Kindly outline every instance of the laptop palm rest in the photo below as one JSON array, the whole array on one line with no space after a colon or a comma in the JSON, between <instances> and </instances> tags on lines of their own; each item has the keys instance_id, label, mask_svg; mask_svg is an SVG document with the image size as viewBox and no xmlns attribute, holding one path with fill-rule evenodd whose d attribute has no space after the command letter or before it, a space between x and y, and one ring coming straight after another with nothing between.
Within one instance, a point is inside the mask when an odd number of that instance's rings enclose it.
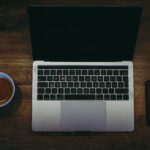
<instances>
[{"instance_id":1,"label":"laptop palm rest","mask_svg":"<svg viewBox=\"0 0 150 150\"><path fill-rule=\"evenodd\" d=\"M93 104L93 101L65 101L61 102L61 107L60 113L61 111L60 123L61 129L67 131L96 131L105 130L106 128L106 103L104 102L94 102Z\"/></svg>"}]
</instances>

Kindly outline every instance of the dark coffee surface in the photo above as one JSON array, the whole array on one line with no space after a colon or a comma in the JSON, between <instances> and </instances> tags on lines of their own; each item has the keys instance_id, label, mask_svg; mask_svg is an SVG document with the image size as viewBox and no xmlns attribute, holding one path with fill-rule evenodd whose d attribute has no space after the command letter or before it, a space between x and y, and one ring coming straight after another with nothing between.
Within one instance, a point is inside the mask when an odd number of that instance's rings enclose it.
<instances>
[{"instance_id":1,"label":"dark coffee surface","mask_svg":"<svg viewBox=\"0 0 150 150\"><path fill-rule=\"evenodd\" d=\"M8 101L11 97L13 92L13 88L11 84L8 80L4 78L0 78L0 105L3 104Z\"/></svg>"}]
</instances>

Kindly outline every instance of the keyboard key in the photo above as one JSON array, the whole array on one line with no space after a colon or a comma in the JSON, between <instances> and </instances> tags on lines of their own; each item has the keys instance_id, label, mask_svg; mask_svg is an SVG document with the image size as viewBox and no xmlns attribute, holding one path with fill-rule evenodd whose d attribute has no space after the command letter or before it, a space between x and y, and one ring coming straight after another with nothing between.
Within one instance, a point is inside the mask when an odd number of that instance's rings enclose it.
<instances>
[{"instance_id":1,"label":"keyboard key","mask_svg":"<svg viewBox=\"0 0 150 150\"><path fill-rule=\"evenodd\" d=\"M126 87L130 86L128 84L128 76L123 76L124 86Z\"/></svg>"},{"instance_id":2,"label":"keyboard key","mask_svg":"<svg viewBox=\"0 0 150 150\"><path fill-rule=\"evenodd\" d=\"M80 85L82 87L86 87L86 82L81 82Z\"/></svg>"},{"instance_id":3,"label":"keyboard key","mask_svg":"<svg viewBox=\"0 0 150 150\"><path fill-rule=\"evenodd\" d=\"M109 95L104 95L104 100L110 100L110 99Z\"/></svg>"},{"instance_id":4,"label":"keyboard key","mask_svg":"<svg viewBox=\"0 0 150 150\"><path fill-rule=\"evenodd\" d=\"M117 95L117 100L122 100L122 95Z\"/></svg>"},{"instance_id":5,"label":"keyboard key","mask_svg":"<svg viewBox=\"0 0 150 150\"><path fill-rule=\"evenodd\" d=\"M52 88L54 87L54 82L49 82L49 87Z\"/></svg>"},{"instance_id":6,"label":"keyboard key","mask_svg":"<svg viewBox=\"0 0 150 150\"><path fill-rule=\"evenodd\" d=\"M105 86L104 82L100 82L99 85L99 87L105 87Z\"/></svg>"},{"instance_id":7,"label":"keyboard key","mask_svg":"<svg viewBox=\"0 0 150 150\"><path fill-rule=\"evenodd\" d=\"M120 70L120 75L128 75L128 70Z\"/></svg>"},{"instance_id":8,"label":"keyboard key","mask_svg":"<svg viewBox=\"0 0 150 150\"><path fill-rule=\"evenodd\" d=\"M125 80L124 85L126 88L130 85L128 85L128 81L126 81Z\"/></svg>"},{"instance_id":9,"label":"keyboard key","mask_svg":"<svg viewBox=\"0 0 150 150\"><path fill-rule=\"evenodd\" d=\"M68 75L68 70L63 70L63 75Z\"/></svg>"},{"instance_id":10,"label":"keyboard key","mask_svg":"<svg viewBox=\"0 0 150 150\"><path fill-rule=\"evenodd\" d=\"M107 88L111 87L111 82L106 82L106 87L109 87Z\"/></svg>"},{"instance_id":11,"label":"keyboard key","mask_svg":"<svg viewBox=\"0 0 150 150\"><path fill-rule=\"evenodd\" d=\"M129 95L123 95L123 100L129 100Z\"/></svg>"},{"instance_id":12,"label":"keyboard key","mask_svg":"<svg viewBox=\"0 0 150 150\"><path fill-rule=\"evenodd\" d=\"M109 81L109 76L104 76L104 81Z\"/></svg>"},{"instance_id":13,"label":"keyboard key","mask_svg":"<svg viewBox=\"0 0 150 150\"><path fill-rule=\"evenodd\" d=\"M52 81L53 80L52 76L47 76L47 81Z\"/></svg>"},{"instance_id":14,"label":"keyboard key","mask_svg":"<svg viewBox=\"0 0 150 150\"><path fill-rule=\"evenodd\" d=\"M62 88L58 88L58 93L63 93L64 91L64 89Z\"/></svg>"},{"instance_id":15,"label":"keyboard key","mask_svg":"<svg viewBox=\"0 0 150 150\"><path fill-rule=\"evenodd\" d=\"M117 76L117 81L122 81L122 77L121 76Z\"/></svg>"},{"instance_id":16,"label":"keyboard key","mask_svg":"<svg viewBox=\"0 0 150 150\"><path fill-rule=\"evenodd\" d=\"M124 86L123 83L124 82L118 82L118 87L121 88Z\"/></svg>"},{"instance_id":17,"label":"keyboard key","mask_svg":"<svg viewBox=\"0 0 150 150\"><path fill-rule=\"evenodd\" d=\"M84 76L79 76L79 81L84 81Z\"/></svg>"},{"instance_id":18,"label":"keyboard key","mask_svg":"<svg viewBox=\"0 0 150 150\"><path fill-rule=\"evenodd\" d=\"M63 100L64 99L63 95L59 95L61 94L57 95L57 100Z\"/></svg>"},{"instance_id":19,"label":"keyboard key","mask_svg":"<svg viewBox=\"0 0 150 150\"><path fill-rule=\"evenodd\" d=\"M92 76L92 81L97 81L97 76Z\"/></svg>"},{"instance_id":20,"label":"keyboard key","mask_svg":"<svg viewBox=\"0 0 150 150\"><path fill-rule=\"evenodd\" d=\"M90 81L90 76L85 76L85 81Z\"/></svg>"},{"instance_id":21,"label":"keyboard key","mask_svg":"<svg viewBox=\"0 0 150 150\"><path fill-rule=\"evenodd\" d=\"M113 94L114 93L114 89L112 88L110 88L109 91L110 94Z\"/></svg>"},{"instance_id":22,"label":"keyboard key","mask_svg":"<svg viewBox=\"0 0 150 150\"><path fill-rule=\"evenodd\" d=\"M38 93L40 94L44 93L44 88L38 88Z\"/></svg>"},{"instance_id":23,"label":"keyboard key","mask_svg":"<svg viewBox=\"0 0 150 150\"><path fill-rule=\"evenodd\" d=\"M94 74L93 70L88 70L88 75L94 75Z\"/></svg>"},{"instance_id":24,"label":"keyboard key","mask_svg":"<svg viewBox=\"0 0 150 150\"><path fill-rule=\"evenodd\" d=\"M74 82L74 87L79 87L79 82Z\"/></svg>"},{"instance_id":25,"label":"keyboard key","mask_svg":"<svg viewBox=\"0 0 150 150\"><path fill-rule=\"evenodd\" d=\"M116 77L114 76L110 76L110 81L115 81Z\"/></svg>"},{"instance_id":26,"label":"keyboard key","mask_svg":"<svg viewBox=\"0 0 150 150\"><path fill-rule=\"evenodd\" d=\"M99 100L103 100L103 95L101 93L100 95L96 95L96 99Z\"/></svg>"},{"instance_id":27,"label":"keyboard key","mask_svg":"<svg viewBox=\"0 0 150 150\"><path fill-rule=\"evenodd\" d=\"M54 81L59 81L59 76L54 76Z\"/></svg>"},{"instance_id":28,"label":"keyboard key","mask_svg":"<svg viewBox=\"0 0 150 150\"><path fill-rule=\"evenodd\" d=\"M53 88L52 91L53 94L56 94L57 92L57 88Z\"/></svg>"},{"instance_id":29,"label":"keyboard key","mask_svg":"<svg viewBox=\"0 0 150 150\"><path fill-rule=\"evenodd\" d=\"M95 75L100 75L100 70L95 70Z\"/></svg>"},{"instance_id":30,"label":"keyboard key","mask_svg":"<svg viewBox=\"0 0 150 150\"><path fill-rule=\"evenodd\" d=\"M121 89L117 88L119 89L115 89L115 92L119 94L129 93L128 92L130 91L127 89L123 89L119 88Z\"/></svg>"},{"instance_id":31,"label":"keyboard key","mask_svg":"<svg viewBox=\"0 0 150 150\"><path fill-rule=\"evenodd\" d=\"M68 94L70 93L70 88L65 88L65 93Z\"/></svg>"},{"instance_id":32,"label":"keyboard key","mask_svg":"<svg viewBox=\"0 0 150 150\"><path fill-rule=\"evenodd\" d=\"M37 100L43 100L43 95L39 94L37 96Z\"/></svg>"},{"instance_id":33,"label":"keyboard key","mask_svg":"<svg viewBox=\"0 0 150 150\"><path fill-rule=\"evenodd\" d=\"M71 76L67 76L66 80L69 81L71 81L71 79L72 81Z\"/></svg>"},{"instance_id":34,"label":"keyboard key","mask_svg":"<svg viewBox=\"0 0 150 150\"><path fill-rule=\"evenodd\" d=\"M38 75L43 75L43 70L38 70Z\"/></svg>"},{"instance_id":35,"label":"keyboard key","mask_svg":"<svg viewBox=\"0 0 150 150\"><path fill-rule=\"evenodd\" d=\"M108 93L108 89L106 88L104 88L103 91L104 94Z\"/></svg>"},{"instance_id":36,"label":"keyboard key","mask_svg":"<svg viewBox=\"0 0 150 150\"><path fill-rule=\"evenodd\" d=\"M98 82L93 82L93 87L96 87L94 88L98 87Z\"/></svg>"},{"instance_id":37,"label":"keyboard key","mask_svg":"<svg viewBox=\"0 0 150 150\"><path fill-rule=\"evenodd\" d=\"M103 91L99 88L97 88L96 91L97 94L99 94Z\"/></svg>"},{"instance_id":38,"label":"keyboard key","mask_svg":"<svg viewBox=\"0 0 150 150\"><path fill-rule=\"evenodd\" d=\"M48 83L46 82L38 82L38 87L48 87Z\"/></svg>"},{"instance_id":39,"label":"keyboard key","mask_svg":"<svg viewBox=\"0 0 150 150\"><path fill-rule=\"evenodd\" d=\"M76 75L81 75L81 70L76 70Z\"/></svg>"},{"instance_id":40,"label":"keyboard key","mask_svg":"<svg viewBox=\"0 0 150 150\"><path fill-rule=\"evenodd\" d=\"M46 81L46 76L38 76L38 81Z\"/></svg>"},{"instance_id":41,"label":"keyboard key","mask_svg":"<svg viewBox=\"0 0 150 150\"><path fill-rule=\"evenodd\" d=\"M44 100L49 100L49 95L47 94L44 95Z\"/></svg>"},{"instance_id":42,"label":"keyboard key","mask_svg":"<svg viewBox=\"0 0 150 150\"><path fill-rule=\"evenodd\" d=\"M62 70L57 70L57 75L62 75L63 71L62 73Z\"/></svg>"},{"instance_id":43,"label":"keyboard key","mask_svg":"<svg viewBox=\"0 0 150 150\"><path fill-rule=\"evenodd\" d=\"M95 100L95 95L65 95L65 99L68 100Z\"/></svg>"},{"instance_id":44,"label":"keyboard key","mask_svg":"<svg viewBox=\"0 0 150 150\"><path fill-rule=\"evenodd\" d=\"M47 94L51 93L51 88L46 88L46 92Z\"/></svg>"},{"instance_id":45,"label":"keyboard key","mask_svg":"<svg viewBox=\"0 0 150 150\"><path fill-rule=\"evenodd\" d=\"M82 94L83 93L83 89L82 88L78 88L77 91L78 94Z\"/></svg>"},{"instance_id":46,"label":"keyboard key","mask_svg":"<svg viewBox=\"0 0 150 150\"><path fill-rule=\"evenodd\" d=\"M77 76L73 76L73 81L78 81L78 77Z\"/></svg>"},{"instance_id":47,"label":"keyboard key","mask_svg":"<svg viewBox=\"0 0 150 150\"><path fill-rule=\"evenodd\" d=\"M89 94L89 89L87 88L84 89L84 94Z\"/></svg>"},{"instance_id":48,"label":"keyboard key","mask_svg":"<svg viewBox=\"0 0 150 150\"><path fill-rule=\"evenodd\" d=\"M62 82L61 85L63 87L67 87L67 82Z\"/></svg>"},{"instance_id":49,"label":"keyboard key","mask_svg":"<svg viewBox=\"0 0 150 150\"><path fill-rule=\"evenodd\" d=\"M87 87L92 87L92 82L87 82Z\"/></svg>"},{"instance_id":50,"label":"keyboard key","mask_svg":"<svg viewBox=\"0 0 150 150\"><path fill-rule=\"evenodd\" d=\"M116 95L110 95L110 99L112 100L116 100Z\"/></svg>"},{"instance_id":51,"label":"keyboard key","mask_svg":"<svg viewBox=\"0 0 150 150\"><path fill-rule=\"evenodd\" d=\"M55 87L60 87L60 82L55 82Z\"/></svg>"},{"instance_id":52,"label":"keyboard key","mask_svg":"<svg viewBox=\"0 0 150 150\"><path fill-rule=\"evenodd\" d=\"M128 81L128 76L123 76L123 81L126 81L124 82Z\"/></svg>"},{"instance_id":53,"label":"keyboard key","mask_svg":"<svg viewBox=\"0 0 150 150\"><path fill-rule=\"evenodd\" d=\"M103 76L98 76L98 81L103 81Z\"/></svg>"},{"instance_id":54,"label":"keyboard key","mask_svg":"<svg viewBox=\"0 0 150 150\"><path fill-rule=\"evenodd\" d=\"M90 93L94 94L96 92L95 88L90 88Z\"/></svg>"},{"instance_id":55,"label":"keyboard key","mask_svg":"<svg viewBox=\"0 0 150 150\"><path fill-rule=\"evenodd\" d=\"M106 75L106 70L101 70L101 75Z\"/></svg>"},{"instance_id":56,"label":"keyboard key","mask_svg":"<svg viewBox=\"0 0 150 150\"><path fill-rule=\"evenodd\" d=\"M49 75L49 70L44 70L44 75Z\"/></svg>"},{"instance_id":57,"label":"keyboard key","mask_svg":"<svg viewBox=\"0 0 150 150\"><path fill-rule=\"evenodd\" d=\"M60 81L65 81L65 76L60 76Z\"/></svg>"},{"instance_id":58,"label":"keyboard key","mask_svg":"<svg viewBox=\"0 0 150 150\"><path fill-rule=\"evenodd\" d=\"M118 70L114 70L113 73L115 75L119 75L119 71Z\"/></svg>"},{"instance_id":59,"label":"keyboard key","mask_svg":"<svg viewBox=\"0 0 150 150\"><path fill-rule=\"evenodd\" d=\"M52 75L56 75L56 70L51 70L50 73Z\"/></svg>"},{"instance_id":60,"label":"keyboard key","mask_svg":"<svg viewBox=\"0 0 150 150\"><path fill-rule=\"evenodd\" d=\"M71 93L74 94L76 93L76 88L71 88Z\"/></svg>"},{"instance_id":61,"label":"keyboard key","mask_svg":"<svg viewBox=\"0 0 150 150\"><path fill-rule=\"evenodd\" d=\"M51 94L49 98L51 100L56 100L56 96L53 94Z\"/></svg>"},{"instance_id":62,"label":"keyboard key","mask_svg":"<svg viewBox=\"0 0 150 150\"><path fill-rule=\"evenodd\" d=\"M117 82L112 82L112 87L117 87Z\"/></svg>"},{"instance_id":63,"label":"keyboard key","mask_svg":"<svg viewBox=\"0 0 150 150\"><path fill-rule=\"evenodd\" d=\"M73 85L73 82L68 82L68 87L73 87L74 83Z\"/></svg>"},{"instance_id":64,"label":"keyboard key","mask_svg":"<svg viewBox=\"0 0 150 150\"><path fill-rule=\"evenodd\" d=\"M73 69L69 70L69 75L75 75L75 70L71 70Z\"/></svg>"},{"instance_id":65,"label":"keyboard key","mask_svg":"<svg viewBox=\"0 0 150 150\"><path fill-rule=\"evenodd\" d=\"M112 70L107 70L107 75L112 75Z\"/></svg>"},{"instance_id":66,"label":"keyboard key","mask_svg":"<svg viewBox=\"0 0 150 150\"><path fill-rule=\"evenodd\" d=\"M87 70L82 70L82 75L87 75Z\"/></svg>"}]
</instances>

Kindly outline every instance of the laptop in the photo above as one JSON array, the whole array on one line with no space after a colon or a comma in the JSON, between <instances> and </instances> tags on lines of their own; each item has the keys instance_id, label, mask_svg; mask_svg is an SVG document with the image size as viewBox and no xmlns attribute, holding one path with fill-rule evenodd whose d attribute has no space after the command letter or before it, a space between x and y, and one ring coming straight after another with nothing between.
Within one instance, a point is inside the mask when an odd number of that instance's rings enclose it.
<instances>
[{"instance_id":1,"label":"laptop","mask_svg":"<svg viewBox=\"0 0 150 150\"><path fill-rule=\"evenodd\" d=\"M82 131L99 132L130 131L134 131L134 104L133 61L132 63L138 31L142 9L141 7L110 7L88 6L30 6L28 10L31 35L31 39L33 59L32 101L32 130L38 132L71 132Z\"/></svg>"}]
</instances>

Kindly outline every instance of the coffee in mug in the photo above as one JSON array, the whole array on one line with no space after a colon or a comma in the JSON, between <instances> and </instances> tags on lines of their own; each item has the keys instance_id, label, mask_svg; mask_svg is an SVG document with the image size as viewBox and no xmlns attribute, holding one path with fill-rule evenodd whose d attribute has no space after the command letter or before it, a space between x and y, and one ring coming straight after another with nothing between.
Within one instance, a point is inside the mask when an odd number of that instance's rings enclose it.
<instances>
[{"instance_id":1,"label":"coffee in mug","mask_svg":"<svg viewBox=\"0 0 150 150\"><path fill-rule=\"evenodd\" d=\"M10 76L4 73L0 72L0 108L2 108L6 106L13 100L15 92L15 87L14 82Z\"/></svg>"}]
</instances>

